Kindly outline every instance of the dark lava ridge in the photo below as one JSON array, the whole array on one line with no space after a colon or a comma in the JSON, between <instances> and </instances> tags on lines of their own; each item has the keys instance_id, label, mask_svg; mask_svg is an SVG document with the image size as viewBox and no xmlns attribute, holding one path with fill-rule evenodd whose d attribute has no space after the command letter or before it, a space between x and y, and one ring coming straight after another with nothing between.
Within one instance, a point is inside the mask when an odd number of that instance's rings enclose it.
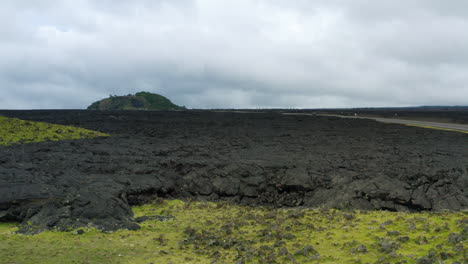
<instances>
[{"instance_id":1,"label":"dark lava ridge","mask_svg":"<svg viewBox=\"0 0 468 264\"><path fill-rule=\"evenodd\" d=\"M0 111L0 115L30 120L77 126L112 134L109 138L34 143L0 148L0 221L17 221L22 223L20 232L34 233L53 228L64 230L91 225L106 231L122 228L137 229L138 225L133 217L130 206L148 203L156 197L213 200L226 200L248 205L295 206L374 210L408 211L431 210L462 210L468 207L468 134L380 123L369 120L314 116L288 116L277 113L184 112L119 111Z\"/></svg>"}]
</instances>

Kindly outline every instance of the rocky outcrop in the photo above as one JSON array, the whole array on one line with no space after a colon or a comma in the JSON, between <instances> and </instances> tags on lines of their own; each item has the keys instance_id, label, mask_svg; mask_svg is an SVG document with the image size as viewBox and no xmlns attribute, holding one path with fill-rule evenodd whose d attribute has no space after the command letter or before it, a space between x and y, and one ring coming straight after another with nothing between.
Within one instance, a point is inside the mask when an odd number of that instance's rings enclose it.
<instances>
[{"instance_id":1,"label":"rocky outcrop","mask_svg":"<svg viewBox=\"0 0 468 264\"><path fill-rule=\"evenodd\" d=\"M148 202L157 197L192 198L208 200L225 200L252 205L328 207L364 209L369 210L380 209L397 211L442 210L459 210L468 208L468 138L466 134L379 123L367 120L312 116L287 116L269 113L157 112L17 111L4 112L0 114L26 119L79 126L112 134L109 138L36 143L0 148L0 221L17 221L23 223L21 231L31 233L53 228L63 230L90 225L106 230L138 228L129 206Z\"/></svg>"}]
</instances>

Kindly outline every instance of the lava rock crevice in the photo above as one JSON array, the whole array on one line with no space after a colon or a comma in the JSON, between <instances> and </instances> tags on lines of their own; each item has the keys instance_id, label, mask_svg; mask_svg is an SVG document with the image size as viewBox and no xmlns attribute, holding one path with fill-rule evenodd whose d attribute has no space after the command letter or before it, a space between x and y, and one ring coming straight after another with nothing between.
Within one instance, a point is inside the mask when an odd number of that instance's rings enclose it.
<instances>
[{"instance_id":1,"label":"lava rock crevice","mask_svg":"<svg viewBox=\"0 0 468 264\"><path fill-rule=\"evenodd\" d=\"M104 230L123 228L133 229L137 228L130 206L147 203L157 197L212 200L227 200L251 205L296 206L362 209L368 210L381 209L396 211L443 210L462 210L468 208L468 135L459 133L379 123L369 120L314 116L289 116L276 113L240 113L197 111L170 112L92 111L0 111L0 115L35 121L77 126L112 134L107 138L35 143L5 147L0 147L0 221L18 221L23 223L22 232L34 233L53 228L64 230L92 225Z\"/></svg>"}]
</instances>

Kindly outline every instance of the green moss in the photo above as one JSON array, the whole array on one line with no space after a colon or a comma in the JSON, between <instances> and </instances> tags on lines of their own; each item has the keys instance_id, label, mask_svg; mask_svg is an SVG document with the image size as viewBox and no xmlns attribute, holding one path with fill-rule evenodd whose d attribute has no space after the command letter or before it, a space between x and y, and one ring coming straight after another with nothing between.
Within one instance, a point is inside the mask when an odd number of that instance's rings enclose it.
<instances>
[{"instance_id":1,"label":"green moss","mask_svg":"<svg viewBox=\"0 0 468 264\"><path fill-rule=\"evenodd\" d=\"M181 110L186 108L184 107L180 107L173 103L167 98L161 95L148 92L140 92L133 95L130 94L126 96L112 96L93 103L86 109L91 110Z\"/></svg>"},{"instance_id":2,"label":"green moss","mask_svg":"<svg viewBox=\"0 0 468 264\"><path fill-rule=\"evenodd\" d=\"M148 92L140 92L135 94L136 97L140 97L145 99L149 106L149 109L158 110L172 109L176 110L178 109L182 109L185 107L180 107L171 102L169 99L161 95Z\"/></svg>"},{"instance_id":3,"label":"green moss","mask_svg":"<svg viewBox=\"0 0 468 264\"><path fill-rule=\"evenodd\" d=\"M441 263L463 262L463 243L453 244L448 239L451 233L462 233L468 217L465 213L448 212L442 213L398 213L382 211L369 212L303 209L273 209L261 207L251 207L220 203L185 202L176 201L161 201L157 203L133 208L135 216L173 215L176 219L162 222L154 220L142 223L142 228L137 231L128 231L124 230L111 233L103 233L92 229L86 230L84 235L76 235L72 233L46 232L33 236L26 236L14 234L17 227L13 224L0 224L0 259L8 263L185 263L229 263L235 263L242 259L246 263L395 263L416 263L417 259L433 252ZM386 250L385 245L394 243L395 249ZM441 252L447 253L448 259L442 260Z\"/></svg>"},{"instance_id":4,"label":"green moss","mask_svg":"<svg viewBox=\"0 0 468 264\"><path fill-rule=\"evenodd\" d=\"M468 131L455 129L450 129L438 127L428 126L419 125L405 124L408 126L418 127L431 129L440 130L448 131L457 132L468 134Z\"/></svg>"},{"instance_id":5,"label":"green moss","mask_svg":"<svg viewBox=\"0 0 468 264\"><path fill-rule=\"evenodd\" d=\"M98 137L109 136L108 134L75 127L38 122L27 121L14 118L9 118L0 116L0 146L6 146L15 144L36 142L49 141L54 141L70 139L94 138Z\"/></svg>"}]
</instances>

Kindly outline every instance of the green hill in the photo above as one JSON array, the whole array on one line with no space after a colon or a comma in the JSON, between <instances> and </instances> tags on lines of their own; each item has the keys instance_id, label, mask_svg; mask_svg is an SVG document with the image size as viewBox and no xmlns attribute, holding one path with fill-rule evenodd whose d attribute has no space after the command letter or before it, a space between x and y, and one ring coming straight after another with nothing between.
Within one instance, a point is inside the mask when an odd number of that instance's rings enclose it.
<instances>
[{"instance_id":1,"label":"green hill","mask_svg":"<svg viewBox=\"0 0 468 264\"><path fill-rule=\"evenodd\" d=\"M93 103L86 109L91 110L182 110L186 107L181 107L173 103L165 97L158 94L147 92L139 92L134 95L120 96L112 96Z\"/></svg>"}]
</instances>

